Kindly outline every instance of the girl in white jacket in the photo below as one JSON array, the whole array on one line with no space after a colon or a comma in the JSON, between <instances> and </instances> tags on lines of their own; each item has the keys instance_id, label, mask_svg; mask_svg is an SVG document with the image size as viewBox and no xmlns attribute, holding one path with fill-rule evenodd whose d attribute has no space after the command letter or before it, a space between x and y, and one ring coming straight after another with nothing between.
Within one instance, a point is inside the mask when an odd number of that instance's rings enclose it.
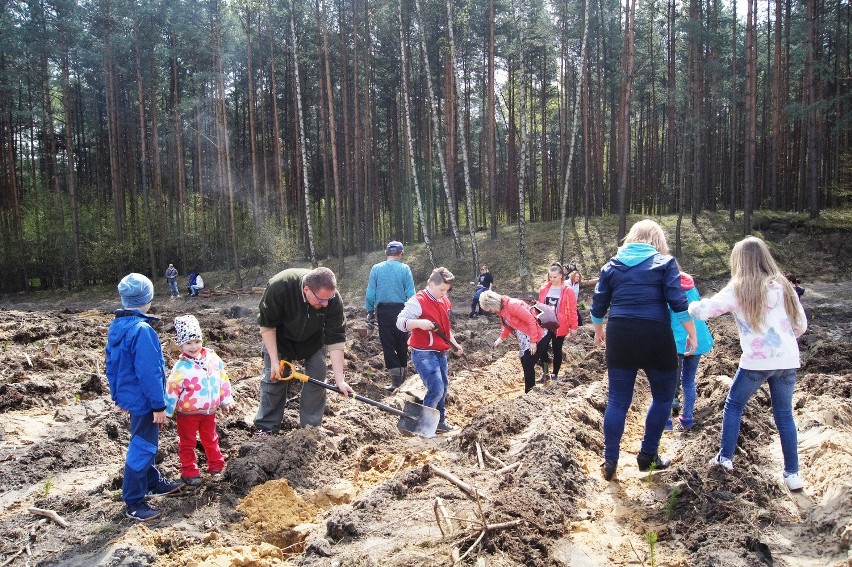
<instances>
[{"instance_id":1,"label":"girl in white jacket","mask_svg":"<svg viewBox=\"0 0 852 567\"><path fill-rule=\"evenodd\" d=\"M759 238L750 236L737 243L730 254L731 277L729 284L713 297L690 303L689 314L696 319L706 320L729 312L733 314L738 327L742 352L738 369L734 377L724 408L720 451L710 462L710 466L721 466L728 470L733 470L732 460L738 437L742 415L748 401L764 382L768 383L772 404L773 416L779 433L784 461L784 481L789 489L795 491L804 488L799 473L796 426L792 415L792 398L796 380L796 371L800 366L799 348L796 340L807 328L806 316L795 291L778 267L764 242Z\"/></svg>"}]
</instances>

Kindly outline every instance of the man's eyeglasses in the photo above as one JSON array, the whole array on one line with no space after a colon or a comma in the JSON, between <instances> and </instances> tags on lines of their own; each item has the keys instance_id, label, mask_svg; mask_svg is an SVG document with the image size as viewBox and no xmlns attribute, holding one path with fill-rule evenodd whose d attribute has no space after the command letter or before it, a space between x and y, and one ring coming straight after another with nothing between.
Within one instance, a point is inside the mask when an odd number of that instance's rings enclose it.
<instances>
[{"instance_id":1,"label":"man's eyeglasses","mask_svg":"<svg viewBox=\"0 0 852 567\"><path fill-rule=\"evenodd\" d=\"M312 289L308 288L308 289L311 293L317 302L321 304L327 304L336 297L336 293L331 296L327 298L322 298L318 297L314 291Z\"/></svg>"}]
</instances>

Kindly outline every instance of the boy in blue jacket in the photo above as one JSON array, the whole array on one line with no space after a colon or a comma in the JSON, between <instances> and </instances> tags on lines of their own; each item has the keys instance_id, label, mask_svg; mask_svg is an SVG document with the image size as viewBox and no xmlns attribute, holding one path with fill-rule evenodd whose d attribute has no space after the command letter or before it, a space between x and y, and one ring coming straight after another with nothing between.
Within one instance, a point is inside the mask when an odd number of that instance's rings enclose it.
<instances>
[{"instance_id":1,"label":"boy in blue jacket","mask_svg":"<svg viewBox=\"0 0 852 567\"><path fill-rule=\"evenodd\" d=\"M157 451L160 427L166 422L165 382L166 368L158 336L149 323L160 319L146 314L150 308L154 293L152 281L142 274L130 273L119 282L118 289L123 308L116 311L108 332L105 367L112 399L120 409L129 413L131 437L127 451L121 492L126 506L125 517L140 521L150 521L160 516L160 511L146 504L145 497L178 493L184 487L182 483L170 481L163 477L154 465Z\"/></svg>"}]
</instances>

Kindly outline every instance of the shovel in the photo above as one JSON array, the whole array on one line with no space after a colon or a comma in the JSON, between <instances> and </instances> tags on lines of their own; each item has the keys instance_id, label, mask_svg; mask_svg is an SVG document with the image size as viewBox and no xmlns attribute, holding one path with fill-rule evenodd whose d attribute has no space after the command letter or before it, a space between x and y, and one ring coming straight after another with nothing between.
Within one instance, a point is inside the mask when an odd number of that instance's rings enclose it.
<instances>
[{"instance_id":1,"label":"shovel","mask_svg":"<svg viewBox=\"0 0 852 567\"><path fill-rule=\"evenodd\" d=\"M366 403L399 417L397 427L401 433L417 435L426 438L434 438L441 414L438 410L406 400L403 411L374 400L353 393L352 396L355 400ZM298 367L291 362L282 359L280 363L280 373L283 380L297 379L302 382L309 382L333 391L339 393L339 389L335 386L312 378L300 371Z\"/></svg>"}]
</instances>

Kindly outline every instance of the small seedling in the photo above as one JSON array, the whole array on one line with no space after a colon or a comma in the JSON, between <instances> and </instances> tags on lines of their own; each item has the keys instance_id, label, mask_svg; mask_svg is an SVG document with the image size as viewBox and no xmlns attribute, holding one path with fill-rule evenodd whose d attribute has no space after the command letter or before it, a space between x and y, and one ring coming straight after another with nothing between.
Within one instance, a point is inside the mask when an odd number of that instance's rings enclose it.
<instances>
[{"instance_id":1,"label":"small seedling","mask_svg":"<svg viewBox=\"0 0 852 567\"><path fill-rule=\"evenodd\" d=\"M649 531L645 533L645 539L649 546L650 560L651 567L655 567L656 565L655 548L658 540L658 536L657 532L653 531Z\"/></svg>"},{"instance_id":2,"label":"small seedling","mask_svg":"<svg viewBox=\"0 0 852 567\"><path fill-rule=\"evenodd\" d=\"M679 496L681 492L681 488L677 485L670 494L669 494L665 508L667 520L672 520Z\"/></svg>"},{"instance_id":3,"label":"small seedling","mask_svg":"<svg viewBox=\"0 0 852 567\"><path fill-rule=\"evenodd\" d=\"M42 489L43 497L48 497L49 493L53 486L53 482L52 478L48 477L44 482Z\"/></svg>"},{"instance_id":4,"label":"small seedling","mask_svg":"<svg viewBox=\"0 0 852 567\"><path fill-rule=\"evenodd\" d=\"M653 473L657 470L658 466L656 461L655 461L650 464L648 470L647 468L648 474L646 478L647 484L650 486L653 482Z\"/></svg>"}]
</instances>

